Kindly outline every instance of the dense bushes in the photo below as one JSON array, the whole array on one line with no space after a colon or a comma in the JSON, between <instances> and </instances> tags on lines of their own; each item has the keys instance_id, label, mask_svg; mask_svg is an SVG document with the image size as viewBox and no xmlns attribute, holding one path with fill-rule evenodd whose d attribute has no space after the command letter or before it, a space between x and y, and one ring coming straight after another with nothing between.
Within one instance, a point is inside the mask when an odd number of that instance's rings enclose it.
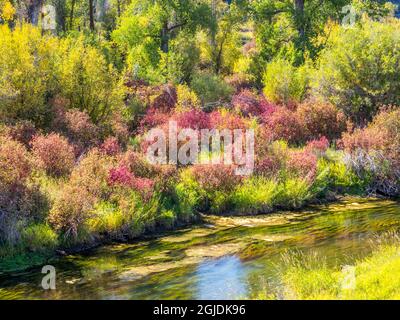
<instances>
[{"instance_id":1,"label":"dense bushes","mask_svg":"<svg viewBox=\"0 0 400 320\"><path fill-rule=\"evenodd\" d=\"M12 31L5 25L0 25L0 69L2 70L0 76L0 119L5 120L13 120L20 119L31 120L37 124L43 125L47 121L46 106L49 98L55 92L57 75L56 68L58 61L58 55L57 51L58 39L48 36L42 36L39 30L29 25L25 25Z\"/></svg>"},{"instance_id":2,"label":"dense bushes","mask_svg":"<svg viewBox=\"0 0 400 320\"><path fill-rule=\"evenodd\" d=\"M36 185L30 182L30 178L33 168L33 162L28 152L24 146L8 137L0 137L0 243L8 243L15 244L20 238L20 232L26 223L34 221L44 215L47 204L45 200Z\"/></svg>"},{"instance_id":3,"label":"dense bushes","mask_svg":"<svg viewBox=\"0 0 400 320\"><path fill-rule=\"evenodd\" d=\"M107 64L106 60L98 49L84 43L84 39L81 37L77 39L66 39L60 42L60 57L63 61L58 66L59 81L60 91L61 95L67 99L69 108L76 108L82 111L86 111L92 120L96 123L106 121L115 109L121 108L124 93L117 73L112 66Z\"/></svg>"},{"instance_id":4,"label":"dense bushes","mask_svg":"<svg viewBox=\"0 0 400 320\"><path fill-rule=\"evenodd\" d=\"M264 84L265 86L263 91L265 95L270 101L279 103L300 102L305 98L306 93L309 80L307 73L308 71L306 66L298 68L292 66L291 62L283 59L276 59L267 65L264 77Z\"/></svg>"},{"instance_id":5,"label":"dense bushes","mask_svg":"<svg viewBox=\"0 0 400 320\"><path fill-rule=\"evenodd\" d=\"M327 47L321 54L319 61L319 67L316 73L316 81L313 87L315 91L339 107L358 124L364 124L372 119L380 106L392 104L399 105L400 101L399 88L400 84L399 80L400 68L398 63L400 56L398 48L400 44L400 39L398 31L400 23L397 19L383 23L366 20L351 29L337 26L333 28Z\"/></svg>"},{"instance_id":6,"label":"dense bushes","mask_svg":"<svg viewBox=\"0 0 400 320\"><path fill-rule=\"evenodd\" d=\"M38 163L38 165L41 169L45 170L48 175L59 177L68 174L74 166L75 158L73 147L68 143L67 139L57 134L53 133L47 136L39 135L35 136L31 142L32 152Z\"/></svg>"},{"instance_id":7,"label":"dense bushes","mask_svg":"<svg viewBox=\"0 0 400 320\"><path fill-rule=\"evenodd\" d=\"M227 52L226 48L236 45L238 33L223 42L223 30L218 30L217 42L222 41L223 56L217 74L209 65L217 66L217 56L197 61L196 24L184 33L170 31L169 47L161 46L159 25L151 25L149 15L143 20L132 18L128 13L111 37L117 45L101 37L66 35L63 39L42 34L35 28L23 25L12 30L3 25L0 30L0 246L20 248L35 252L93 244L112 239L126 240L160 228L169 228L195 220L199 212L218 214L258 214L280 209L296 209L315 200L331 199L337 194L371 192L399 196L400 166L399 110L394 107L382 110L368 126L362 127L376 112L378 105L397 102L397 36L393 30L399 25L393 21L384 25L362 21L360 26L344 30L337 26L320 60L301 65L285 58L270 58L262 67L265 71L264 84L254 88L255 74L251 75L258 49L253 40L243 46L244 55L236 57L237 49ZM179 129L255 129L255 167L252 176L237 176L234 165L153 165L147 161L145 133L156 127L168 132L168 121L176 121ZM201 46L214 46L203 32ZM110 57L110 50L122 51L121 57ZM140 26L152 33L158 30L154 37L146 36ZM378 36L383 33L382 48L378 47ZM337 145L342 145L343 151L332 150ZM236 69L240 74L228 74Z\"/></svg>"},{"instance_id":8,"label":"dense bushes","mask_svg":"<svg viewBox=\"0 0 400 320\"><path fill-rule=\"evenodd\" d=\"M370 125L364 129L357 129L352 133L345 133L342 140L342 145L348 153L347 161L360 178L369 181L369 186L370 192L377 192L392 196L398 196L400 193L400 137L399 133L400 121L400 110L396 108L392 110L382 110Z\"/></svg>"}]
</instances>

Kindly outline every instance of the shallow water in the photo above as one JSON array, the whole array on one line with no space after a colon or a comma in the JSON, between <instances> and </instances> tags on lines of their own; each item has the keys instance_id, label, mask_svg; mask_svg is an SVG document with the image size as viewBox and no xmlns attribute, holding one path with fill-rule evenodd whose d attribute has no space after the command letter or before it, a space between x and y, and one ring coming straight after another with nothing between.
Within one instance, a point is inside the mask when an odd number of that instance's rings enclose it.
<instances>
[{"instance_id":1,"label":"shallow water","mask_svg":"<svg viewBox=\"0 0 400 320\"><path fill-rule=\"evenodd\" d=\"M153 239L127 244L108 245L83 254L66 256L53 263L56 269L56 290L43 290L40 284L42 279L41 268L36 268L26 272L0 275L0 299L181 299L238 299L274 296L279 298L281 289L279 273L285 268L285 261L282 254L289 250L314 253L326 260L328 264L340 267L349 264L371 252L371 241L379 233L400 229L400 203L371 199L349 199L341 202L324 206L315 206L303 211L247 217L207 217L205 223L194 227L169 233Z\"/></svg>"}]
</instances>

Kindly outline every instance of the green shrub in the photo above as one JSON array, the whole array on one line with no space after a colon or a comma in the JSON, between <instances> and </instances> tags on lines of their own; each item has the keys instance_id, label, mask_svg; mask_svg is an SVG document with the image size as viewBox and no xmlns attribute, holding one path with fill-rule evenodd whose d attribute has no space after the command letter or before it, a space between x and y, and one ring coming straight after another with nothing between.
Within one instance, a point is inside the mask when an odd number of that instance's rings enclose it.
<instances>
[{"instance_id":1,"label":"green shrub","mask_svg":"<svg viewBox=\"0 0 400 320\"><path fill-rule=\"evenodd\" d=\"M268 64L264 76L264 94L267 99L273 102L282 103L297 102L301 102L305 97L309 81L308 70L306 65L298 68L294 67L289 61L282 59L276 59Z\"/></svg>"},{"instance_id":2,"label":"green shrub","mask_svg":"<svg viewBox=\"0 0 400 320\"><path fill-rule=\"evenodd\" d=\"M0 29L0 119L13 120L19 119L32 120L35 124L42 125L46 123L48 119L48 113L46 108L48 100L55 92L57 75L56 66L59 62L58 49L58 41L55 37L47 36L42 36L40 30L26 23L20 27L11 30L7 25L3 24Z\"/></svg>"},{"instance_id":3,"label":"green shrub","mask_svg":"<svg viewBox=\"0 0 400 320\"><path fill-rule=\"evenodd\" d=\"M62 61L58 66L59 81L60 89L62 96L68 99L68 107L75 108L87 112L94 123L104 122L109 119L113 112L122 108L124 93L122 85L116 70L110 65L108 65L102 53L96 48L86 44L83 37L76 38L68 38L63 40L60 45L60 49Z\"/></svg>"},{"instance_id":4,"label":"green shrub","mask_svg":"<svg viewBox=\"0 0 400 320\"><path fill-rule=\"evenodd\" d=\"M118 208L117 206L111 203L107 202L98 202L94 207L90 216L86 222L88 227L88 231L93 234L106 235L110 236L112 238L118 238L123 230L123 226L126 224L126 218Z\"/></svg>"},{"instance_id":5,"label":"green shrub","mask_svg":"<svg viewBox=\"0 0 400 320\"><path fill-rule=\"evenodd\" d=\"M277 194L278 188L278 184L273 180L269 180L265 178L261 177L252 177L245 181L242 185L238 186L232 194L231 199L235 212L246 214L268 213L273 209L275 202L275 198Z\"/></svg>"},{"instance_id":6,"label":"green shrub","mask_svg":"<svg viewBox=\"0 0 400 320\"><path fill-rule=\"evenodd\" d=\"M46 224L35 224L24 228L21 234L22 241L22 245L31 251L49 251L53 250L57 247L58 243L58 237L56 233Z\"/></svg>"},{"instance_id":7,"label":"green shrub","mask_svg":"<svg viewBox=\"0 0 400 320\"><path fill-rule=\"evenodd\" d=\"M180 178L181 181L176 185L175 190L178 199L179 209L179 218L187 221L195 214L196 210L200 204L201 199L204 197L204 191L200 187L199 183L195 181L190 169L187 169L183 171L182 170Z\"/></svg>"},{"instance_id":8,"label":"green shrub","mask_svg":"<svg viewBox=\"0 0 400 320\"><path fill-rule=\"evenodd\" d=\"M157 219L157 223L162 227L169 229L171 229L174 225L176 221L177 217L174 211L172 210L163 210L160 215Z\"/></svg>"},{"instance_id":9,"label":"green shrub","mask_svg":"<svg viewBox=\"0 0 400 320\"><path fill-rule=\"evenodd\" d=\"M398 62L400 58L400 36L398 31L400 27L400 21L394 19L393 21L377 22L366 20L356 26L348 28L338 26L333 29L326 48L321 54L319 61L319 67L313 87L315 92L341 108L356 124L363 124L375 115L380 105L400 105L400 66Z\"/></svg>"},{"instance_id":10,"label":"green shrub","mask_svg":"<svg viewBox=\"0 0 400 320\"><path fill-rule=\"evenodd\" d=\"M201 99L203 106L207 106L209 104L213 104L225 102L229 101L234 91L234 89L217 76L207 73L199 73L194 75L191 83L191 87L200 99Z\"/></svg>"},{"instance_id":11,"label":"green shrub","mask_svg":"<svg viewBox=\"0 0 400 320\"><path fill-rule=\"evenodd\" d=\"M303 206L306 202L312 198L312 194L310 188L310 184L307 180L299 178L289 178L279 185L279 190L276 197L276 206L287 209L297 209Z\"/></svg>"}]
</instances>

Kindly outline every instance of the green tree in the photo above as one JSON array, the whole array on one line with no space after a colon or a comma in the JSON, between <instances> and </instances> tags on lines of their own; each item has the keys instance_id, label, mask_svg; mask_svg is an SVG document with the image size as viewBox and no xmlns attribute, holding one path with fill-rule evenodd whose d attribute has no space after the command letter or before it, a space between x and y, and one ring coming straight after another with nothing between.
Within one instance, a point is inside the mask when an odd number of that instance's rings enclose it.
<instances>
[{"instance_id":1,"label":"green tree","mask_svg":"<svg viewBox=\"0 0 400 320\"><path fill-rule=\"evenodd\" d=\"M372 119L381 105L400 105L400 36L399 32L400 22L396 19L382 23L367 19L352 27L337 26L333 29L326 48L321 54L319 68L316 73L316 80L313 86L315 92L340 107L358 124L363 124Z\"/></svg>"},{"instance_id":2,"label":"green tree","mask_svg":"<svg viewBox=\"0 0 400 320\"><path fill-rule=\"evenodd\" d=\"M161 75L166 70L160 70L161 62L170 52L171 47L170 42L178 36L180 32L184 32L188 35L194 35L198 28L207 27L210 23L211 11L207 1L181 0L133 0L131 4L122 17L119 24L118 28L113 32L112 36L116 43L124 48L128 53L128 64L130 68L136 76L147 78L156 81L160 81Z\"/></svg>"}]
</instances>

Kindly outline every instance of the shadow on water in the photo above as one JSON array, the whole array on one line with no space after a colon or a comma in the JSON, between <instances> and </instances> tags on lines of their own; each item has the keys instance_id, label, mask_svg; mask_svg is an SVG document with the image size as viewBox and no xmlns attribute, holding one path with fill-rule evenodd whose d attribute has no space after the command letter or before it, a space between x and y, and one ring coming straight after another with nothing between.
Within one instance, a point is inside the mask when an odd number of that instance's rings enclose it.
<instances>
[{"instance_id":1,"label":"shadow on water","mask_svg":"<svg viewBox=\"0 0 400 320\"><path fill-rule=\"evenodd\" d=\"M368 241L377 234L391 230L398 230L400 223L400 203L373 199L354 199L328 205L312 207L305 211L268 215L241 217L208 217L205 225L169 233L159 238L127 244L117 244L102 247L83 254L63 257L54 264L56 271L56 290L43 290L40 285L43 276L40 268L21 273L0 275L0 299L7 299L169 299L227 299L250 298L262 291L267 294L276 293L279 289L279 273L285 266L281 255L288 250L298 250L306 253L312 251L325 258L329 264L340 267L366 255L372 251Z\"/></svg>"}]
</instances>

